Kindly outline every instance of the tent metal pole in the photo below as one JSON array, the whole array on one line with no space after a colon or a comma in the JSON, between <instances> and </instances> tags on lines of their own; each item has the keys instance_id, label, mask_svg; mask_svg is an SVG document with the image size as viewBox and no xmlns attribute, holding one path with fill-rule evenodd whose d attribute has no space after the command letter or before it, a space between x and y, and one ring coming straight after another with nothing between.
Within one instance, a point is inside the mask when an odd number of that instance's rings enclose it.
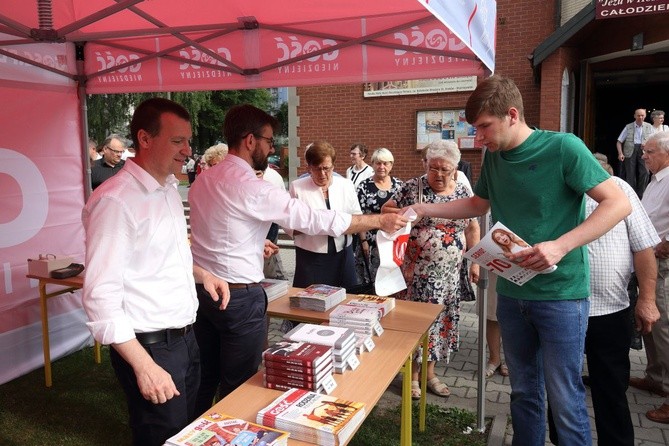
<instances>
[{"instance_id":1,"label":"tent metal pole","mask_svg":"<svg viewBox=\"0 0 669 446\"><path fill-rule=\"evenodd\" d=\"M478 348L477 357L478 361L477 402L477 429L481 432L485 432L485 407L486 377L485 373L486 363L486 350L487 320L488 278L489 272L484 268L480 268L478 287L478 296L477 296L479 328L478 337ZM481 225L482 229L487 226ZM484 235L482 230L481 236ZM482 217L482 220L487 218Z\"/></svg>"},{"instance_id":2,"label":"tent metal pole","mask_svg":"<svg viewBox=\"0 0 669 446\"><path fill-rule=\"evenodd\" d=\"M76 54L77 83L80 113L81 143L83 158L83 168L84 202L87 202L92 192L91 181L91 167L90 156L88 148L88 134L86 86L86 79L84 65L84 43L77 43L75 48Z\"/></svg>"}]
</instances>

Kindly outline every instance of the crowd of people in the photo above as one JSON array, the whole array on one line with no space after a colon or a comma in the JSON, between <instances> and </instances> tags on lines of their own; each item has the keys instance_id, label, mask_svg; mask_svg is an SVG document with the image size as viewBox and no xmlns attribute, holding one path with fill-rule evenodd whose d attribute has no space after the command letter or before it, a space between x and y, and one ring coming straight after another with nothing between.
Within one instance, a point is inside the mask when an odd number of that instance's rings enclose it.
<instances>
[{"instance_id":1,"label":"crowd of people","mask_svg":"<svg viewBox=\"0 0 669 446\"><path fill-rule=\"evenodd\" d=\"M276 252L278 227L295 239L296 263L293 285L301 288L316 283L347 287L374 280L380 262L376 238L378 229L392 233L408 225L403 211L411 207L420 217L412 224L401 270L407 286L396 298L445 305L430 331L427 364L421 364L422 351L415 352L410 388L413 399L422 396L417 376L426 366L429 391L446 398L451 391L436 375L434 365L458 351L460 305L479 278L479 265L465 262L462 254L481 240L481 225L501 221L528 243L501 232L492 235L510 261L539 272L558 265L551 274L540 274L522 286L495 277L488 301L488 378L497 372L510 378L514 445L544 445L547 421L553 442L564 446L592 444L582 373L586 352L599 444L633 444L634 434L625 393L629 383L666 397L669 392L669 333L667 282L669 241L669 132L662 126L663 112L652 114L655 125L644 126L645 110L636 110L634 124L625 127L618 140L623 182L574 135L534 129L525 123L522 96L511 79L496 75L481 81L466 103L466 120L476 128L476 142L487 148L479 178L471 187L471 171L454 141L433 141L423 149L424 174L402 180L391 175L395 159L388 148L375 149L367 165L367 146L357 142L348 149L351 163L344 177L335 173L336 149L326 141L314 141L305 149L306 175L284 186L283 179L267 165L274 148L277 119L252 105L233 106L225 117L222 137L227 143L211 147L196 161L189 144L192 134L188 111L167 99L151 98L137 107L130 125L134 158L121 159L128 144L116 134L103 142L101 156L91 168L99 182L81 214L86 232L86 275L83 302L95 340L111 346L111 361L127 398L134 444L158 445L256 373L267 338L267 300L260 282L264 277L285 277ZM633 329L644 334L648 364L645 378L630 378L628 351ZM175 176L183 172L188 173L191 234L188 238ZM651 420L669 424L669 399L646 415ZM638 283L638 301L631 307L627 292L630 279Z\"/></svg>"}]
</instances>

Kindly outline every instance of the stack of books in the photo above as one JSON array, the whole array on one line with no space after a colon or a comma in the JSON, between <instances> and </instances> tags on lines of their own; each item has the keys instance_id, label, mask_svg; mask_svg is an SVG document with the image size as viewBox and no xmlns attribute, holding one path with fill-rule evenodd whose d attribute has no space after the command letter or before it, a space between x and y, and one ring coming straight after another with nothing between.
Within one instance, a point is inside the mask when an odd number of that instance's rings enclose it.
<instances>
[{"instance_id":1,"label":"stack of books","mask_svg":"<svg viewBox=\"0 0 669 446\"><path fill-rule=\"evenodd\" d=\"M345 444L352 436L365 417L365 408L364 403L339 399L335 396L319 394L302 389L293 389L286 392L266 407L260 410L257 416L256 422L290 432L293 439L326 446L337 446Z\"/></svg>"},{"instance_id":2,"label":"stack of books","mask_svg":"<svg viewBox=\"0 0 669 446\"><path fill-rule=\"evenodd\" d=\"M253 445L260 444L270 446L286 446L289 435L288 432L242 420L219 412L209 412L194 421L177 434L167 440L165 446L206 446L218 444L223 445Z\"/></svg>"},{"instance_id":3,"label":"stack of books","mask_svg":"<svg viewBox=\"0 0 669 446\"><path fill-rule=\"evenodd\" d=\"M274 344L264 351L262 357L264 373L263 380L264 387L281 390L288 390L292 388L299 388L328 393L337 386L332 375L333 369L332 349L328 346L294 341L279 341Z\"/></svg>"},{"instance_id":4,"label":"stack of books","mask_svg":"<svg viewBox=\"0 0 669 446\"><path fill-rule=\"evenodd\" d=\"M387 297L372 295L357 295L347 302L347 304L360 306L370 308L375 308L381 311L381 317L386 315L395 308L395 298L391 297Z\"/></svg>"},{"instance_id":5,"label":"stack of books","mask_svg":"<svg viewBox=\"0 0 669 446\"><path fill-rule=\"evenodd\" d=\"M340 304L331 311L329 317L329 324L332 326L346 327L354 330L356 337L356 353L361 354L364 350L370 351L374 348L374 344L371 338L376 333L380 332L377 327L381 314L381 310L354 305Z\"/></svg>"},{"instance_id":6,"label":"stack of books","mask_svg":"<svg viewBox=\"0 0 669 446\"><path fill-rule=\"evenodd\" d=\"M345 288L319 284L314 284L298 292L294 295L290 297L290 307L318 311L326 311L342 302L346 299L346 292Z\"/></svg>"},{"instance_id":7,"label":"stack of books","mask_svg":"<svg viewBox=\"0 0 669 446\"><path fill-rule=\"evenodd\" d=\"M285 340L306 342L328 346L332 348L333 364L335 373L342 373L348 368L355 369L359 364L356 354L356 339L355 332L349 328L333 326L319 325L305 323L301 323L283 336Z\"/></svg>"},{"instance_id":8,"label":"stack of books","mask_svg":"<svg viewBox=\"0 0 669 446\"><path fill-rule=\"evenodd\" d=\"M287 294L289 286L289 282L286 280L270 279L264 278L260 283L263 287L266 293L269 302L274 300Z\"/></svg>"}]
</instances>

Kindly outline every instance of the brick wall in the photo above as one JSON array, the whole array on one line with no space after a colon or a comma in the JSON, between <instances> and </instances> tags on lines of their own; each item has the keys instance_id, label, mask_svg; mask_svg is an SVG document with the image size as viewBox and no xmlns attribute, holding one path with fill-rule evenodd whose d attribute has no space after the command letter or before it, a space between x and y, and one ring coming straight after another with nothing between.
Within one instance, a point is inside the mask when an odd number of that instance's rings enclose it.
<instances>
[{"instance_id":1,"label":"brick wall","mask_svg":"<svg viewBox=\"0 0 669 446\"><path fill-rule=\"evenodd\" d=\"M464 108L469 93L457 93L369 98L363 98L363 85L357 84L335 86L301 87L296 90L300 98L297 112L300 119L298 134L302 147L297 151L301 158L304 146L315 139L324 139L333 144L339 155L335 163L336 170L342 174L349 165L348 151L351 144L359 141L367 145L370 150L381 147L390 148L395 158L394 175L402 179L407 179L423 173L420 155L415 151L416 128L416 111L429 109ZM518 1L498 0L497 45L496 72L514 78L524 96L525 116L528 124L540 126L540 88L534 81L534 75L528 56L540 42L554 30L555 5L553 1L539 0ZM480 152L463 150L463 159L472 162L474 179L478 178L480 170ZM555 112L559 117L559 103ZM299 173L305 171L303 166Z\"/></svg>"}]
</instances>

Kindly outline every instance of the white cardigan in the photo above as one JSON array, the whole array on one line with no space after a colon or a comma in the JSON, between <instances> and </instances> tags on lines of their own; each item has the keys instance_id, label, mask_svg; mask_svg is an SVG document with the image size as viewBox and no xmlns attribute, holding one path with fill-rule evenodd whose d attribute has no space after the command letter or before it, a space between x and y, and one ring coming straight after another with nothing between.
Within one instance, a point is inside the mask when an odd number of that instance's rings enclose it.
<instances>
[{"instance_id":1,"label":"white cardigan","mask_svg":"<svg viewBox=\"0 0 669 446\"><path fill-rule=\"evenodd\" d=\"M351 214L362 214L357 195L352 182L344 177L333 176L331 184L328 189L330 209L342 211ZM290 185L290 195L305 202L314 209L327 209L324 196L320 187L314 183L311 177L307 176L293 181ZM294 238L295 246L315 253L327 253L328 247L328 235L316 235L296 234ZM337 252L341 251L344 247L345 235L334 238ZM349 245L352 240L352 235L346 237Z\"/></svg>"}]
</instances>

